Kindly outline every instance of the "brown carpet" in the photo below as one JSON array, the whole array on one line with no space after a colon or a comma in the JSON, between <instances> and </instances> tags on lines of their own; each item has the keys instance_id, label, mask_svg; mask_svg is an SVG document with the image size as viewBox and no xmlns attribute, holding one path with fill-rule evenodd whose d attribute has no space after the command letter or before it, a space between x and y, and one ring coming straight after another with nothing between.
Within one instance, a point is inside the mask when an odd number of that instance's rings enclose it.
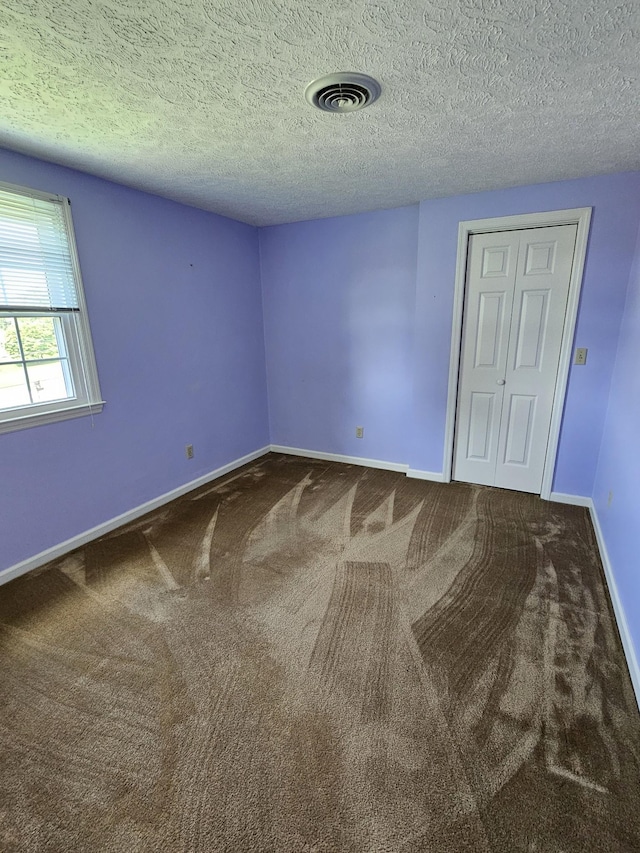
<instances>
[{"instance_id":1,"label":"brown carpet","mask_svg":"<svg viewBox=\"0 0 640 853\"><path fill-rule=\"evenodd\" d=\"M640 722L603 581L587 510L543 502L535 496L462 484L442 485L407 479L401 474L271 455L0 589L0 851L16 851L272 851L280 853L460 853L470 851L549 853L640 851Z\"/></svg>"}]
</instances>

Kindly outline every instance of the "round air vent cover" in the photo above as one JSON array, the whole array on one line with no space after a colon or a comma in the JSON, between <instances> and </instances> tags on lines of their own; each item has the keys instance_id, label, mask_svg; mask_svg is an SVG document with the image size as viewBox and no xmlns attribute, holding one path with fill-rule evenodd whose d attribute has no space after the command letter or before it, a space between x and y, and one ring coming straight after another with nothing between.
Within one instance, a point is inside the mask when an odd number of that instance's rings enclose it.
<instances>
[{"instance_id":1,"label":"round air vent cover","mask_svg":"<svg viewBox=\"0 0 640 853\"><path fill-rule=\"evenodd\" d=\"M374 102L379 96L381 92L380 84L369 76L356 72L341 72L323 76L308 85L305 91L305 97L309 103L327 112L342 113L356 111Z\"/></svg>"}]
</instances>

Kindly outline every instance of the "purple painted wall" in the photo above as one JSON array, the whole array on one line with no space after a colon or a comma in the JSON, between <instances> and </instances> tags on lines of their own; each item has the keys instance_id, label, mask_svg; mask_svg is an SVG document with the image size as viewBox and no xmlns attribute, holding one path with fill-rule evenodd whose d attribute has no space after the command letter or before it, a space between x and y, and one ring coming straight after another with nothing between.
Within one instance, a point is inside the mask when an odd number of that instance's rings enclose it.
<instances>
[{"instance_id":1,"label":"purple painted wall","mask_svg":"<svg viewBox=\"0 0 640 853\"><path fill-rule=\"evenodd\" d=\"M638 448L640 433L640 233L639 229L634 263L632 268L614 372L593 497L599 521L636 652L640 660L640 614L636 605L640 598L640 512L640 454Z\"/></svg>"},{"instance_id":2,"label":"purple painted wall","mask_svg":"<svg viewBox=\"0 0 640 853\"><path fill-rule=\"evenodd\" d=\"M575 180L422 202L420 206L420 228L417 284L414 433L410 460L413 468L442 471L451 321L459 221L578 207L594 207L574 345L589 348L587 365L571 369L553 487L554 491L584 496L591 496L600 444L617 340L640 213L640 172Z\"/></svg>"},{"instance_id":3,"label":"purple painted wall","mask_svg":"<svg viewBox=\"0 0 640 853\"><path fill-rule=\"evenodd\" d=\"M274 444L378 459L393 462L406 463L406 437L411 415L412 360L418 206L265 228L260 231L261 261L264 302L271 438ZM364 439L355 438L355 427L364 426Z\"/></svg>"},{"instance_id":4,"label":"purple painted wall","mask_svg":"<svg viewBox=\"0 0 640 853\"><path fill-rule=\"evenodd\" d=\"M106 406L94 420L82 418L0 435L0 569L4 569L269 443L257 230L247 225L10 152L0 150L0 180L70 196L101 387ZM187 461L183 447L193 443L196 458Z\"/></svg>"},{"instance_id":5,"label":"purple painted wall","mask_svg":"<svg viewBox=\"0 0 640 853\"><path fill-rule=\"evenodd\" d=\"M589 347L588 365L571 369L554 490L588 497L592 492L621 318L640 214L640 172L518 188L421 202L417 223L415 207L265 228L260 233L271 432L272 442L299 448L381 459L436 473L442 472L458 225L459 221L567 208L594 207L575 345ZM354 439L355 425L365 426L365 439Z\"/></svg>"}]
</instances>

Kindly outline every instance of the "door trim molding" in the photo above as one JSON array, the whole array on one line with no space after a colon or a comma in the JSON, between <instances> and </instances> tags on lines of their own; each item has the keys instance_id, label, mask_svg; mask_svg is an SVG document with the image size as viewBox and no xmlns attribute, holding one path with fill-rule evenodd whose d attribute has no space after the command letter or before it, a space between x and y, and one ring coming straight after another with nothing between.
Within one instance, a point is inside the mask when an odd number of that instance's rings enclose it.
<instances>
[{"instance_id":1,"label":"door trim molding","mask_svg":"<svg viewBox=\"0 0 640 853\"><path fill-rule=\"evenodd\" d=\"M581 290L592 208L586 207L484 219L463 221L459 222L452 326L443 468L443 482L451 482L453 461L455 421L460 361L460 353L469 237L474 234L573 224L578 226L560 354L541 491L541 498L549 500L555 468L562 416L569 374L578 307Z\"/></svg>"}]
</instances>

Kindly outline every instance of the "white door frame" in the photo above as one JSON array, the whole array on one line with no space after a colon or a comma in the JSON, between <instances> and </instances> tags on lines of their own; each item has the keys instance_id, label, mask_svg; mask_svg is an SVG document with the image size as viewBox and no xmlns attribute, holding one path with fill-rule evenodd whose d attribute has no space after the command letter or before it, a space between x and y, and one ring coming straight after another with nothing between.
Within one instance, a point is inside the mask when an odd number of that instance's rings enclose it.
<instances>
[{"instance_id":1,"label":"white door frame","mask_svg":"<svg viewBox=\"0 0 640 853\"><path fill-rule=\"evenodd\" d=\"M577 224L576 241L555 390L541 491L541 498L548 500L550 496L555 468L561 423L572 353L578 307L581 290L592 207L579 208L459 222L448 391L443 469L443 482L450 482L452 474L461 341L469 238L474 234L570 224Z\"/></svg>"}]
</instances>

